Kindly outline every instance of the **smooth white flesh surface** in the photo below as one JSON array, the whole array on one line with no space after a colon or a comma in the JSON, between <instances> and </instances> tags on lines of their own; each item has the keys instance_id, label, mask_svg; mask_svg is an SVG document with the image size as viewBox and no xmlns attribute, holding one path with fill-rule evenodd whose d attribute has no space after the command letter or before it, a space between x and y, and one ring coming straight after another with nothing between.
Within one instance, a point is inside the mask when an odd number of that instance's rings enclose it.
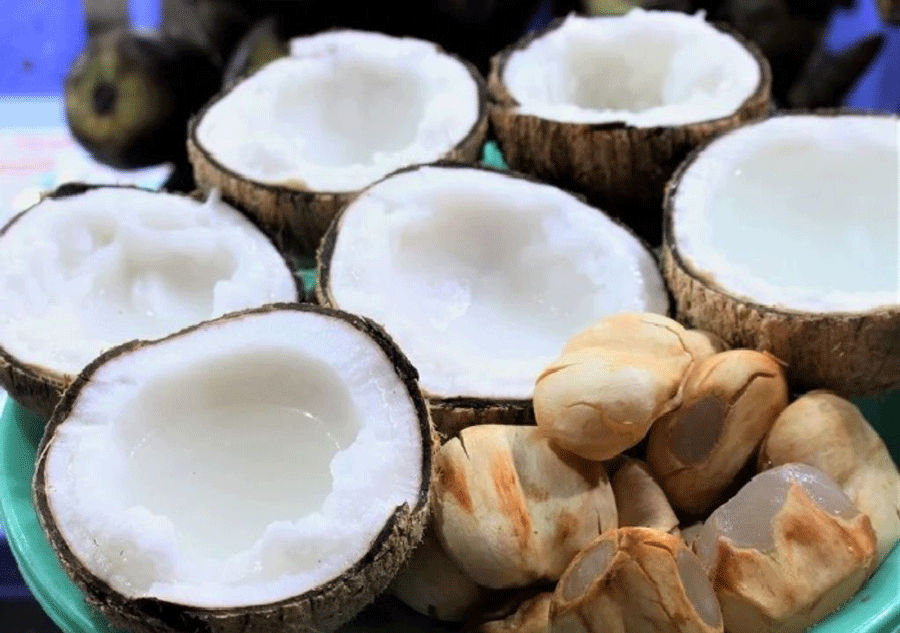
<instances>
[{"instance_id":1,"label":"smooth white flesh surface","mask_svg":"<svg viewBox=\"0 0 900 633\"><path fill-rule=\"evenodd\" d=\"M739 42L708 24L702 14L692 16L676 12L633 10L620 17L588 17L569 16L562 25L511 54L501 79L520 106L519 112L557 121L585 123L621 122L636 127L674 126L731 116L755 91L762 79L759 64Z\"/></svg>"},{"instance_id":2,"label":"smooth white flesh surface","mask_svg":"<svg viewBox=\"0 0 900 633\"><path fill-rule=\"evenodd\" d=\"M860 512L831 478L821 470L802 464L788 464L758 473L731 499L714 511L704 524L694 542L694 550L707 570L713 565L717 551L718 538L728 538L736 547L756 549L763 553L771 552L774 546L772 521L784 505L789 489L794 485L798 486L824 511L834 516L850 520Z\"/></svg>"},{"instance_id":3,"label":"smooth white flesh surface","mask_svg":"<svg viewBox=\"0 0 900 633\"><path fill-rule=\"evenodd\" d=\"M0 344L22 363L73 376L104 350L130 340L159 338L189 325L234 311L279 301L297 301L297 289L286 263L268 239L239 212L213 198L202 204L181 196L126 189L104 188L57 200L47 199L24 214L0 237L0 295L4 300L0 318Z\"/></svg>"},{"instance_id":4,"label":"smooth white flesh surface","mask_svg":"<svg viewBox=\"0 0 900 633\"><path fill-rule=\"evenodd\" d=\"M676 245L686 263L730 294L765 305L802 312L859 312L900 303L900 122L897 118L854 116L820 117L798 115L778 117L734 131L712 143L685 171L675 194L673 228Z\"/></svg>"},{"instance_id":5,"label":"smooth white flesh surface","mask_svg":"<svg viewBox=\"0 0 900 633\"><path fill-rule=\"evenodd\" d=\"M653 257L638 240L598 210L553 187L478 169L424 167L393 176L367 190L343 213L330 265L329 290L339 308L368 316L385 327L418 369L423 390L434 396L531 398L536 377L558 354L569 337L607 315L624 311L667 312L668 299Z\"/></svg>"},{"instance_id":6,"label":"smooth white flesh surface","mask_svg":"<svg viewBox=\"0 0 900 633\"><path fill-rule=\"evenodd\" d=\"M98 369L49 445L45 473L50 509L66 544L90 571L126 596L157 598L211 608L268 603L297 595L339 575L366 553L389 516L403 503L416 504L421 484L422 441L413 404L389 360L375 343L345 322L314 314L284 311L219 323L112 360Z\"/></svg>"},{"instance_id":7,"label":"smooth white flesh surface","mask_svg":"<svg viewBox=\"0 0 900 633\"><path fill-rule=\"evenodd\" d=\"M429 42L365 32L343 31L292 40L290 56L273 62L236 87L205 114L197 129L199 142L220 164L244 177L260 182L323 191L355 191L406 165L436 161L462 141L472 129L479 115L478 87L465 66Z\"/></svg>"}]
</instances>

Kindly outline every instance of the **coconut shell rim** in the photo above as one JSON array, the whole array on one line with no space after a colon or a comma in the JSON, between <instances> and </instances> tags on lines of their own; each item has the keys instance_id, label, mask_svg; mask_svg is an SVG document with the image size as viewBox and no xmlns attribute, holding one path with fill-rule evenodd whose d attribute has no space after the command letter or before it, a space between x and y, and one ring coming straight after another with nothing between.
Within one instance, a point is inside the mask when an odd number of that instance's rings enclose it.
<instances>
[{"instance_id":1,"label":"coconut shell rim","mask_svg":"<svg viewBox=\"0 0 900 633\"><path fill-rule=\"evenodd\" d=\"M509 111L515 116L531 119L541 123L577 127L599 132L635 131L648 136L652 136L668 133L672 130L729 123L743 112L753 110L761 103L771 103L771 89L773 74L770 64L757 45L726 23L718 21L705 21L708 25L733 39L753 57L760 71L760 77L756 87L734 110L729 113L718 117L670 125L635 126L621 121L598 122L594 123L557 120L519 112L520 103L510 94L503 79L504 72L509 59L515 52L526 49L530 44L562 26L568 16L563 16L555 19L548 25L527 34L492 57L488 77L488 88L491 99L490 107ZM621 16L596 16L589 19L616 19Z\"/></svg>"},{"instance_id":2,"label":"coconut shell rim","mask_svg":"<svg viewBox=\"0 0 900 633\"><path fill-rule=\"evenodd\" d=\"M665 186L663 205L663 258L671 258L672 263L680 271L723 299L732 303L752 308L762 313L789 319L814 320L825 318L863 318L875 315L891 317L900 316L900 302L895 305L881 306L867 310L853 311L813 311L778 307L757 301L749 297L743 297L731 292L709 279L709 276L697 270L693 264L685 259L678 248L674 233L674 205L683 176L705 150L715 144L718 140L744 128L762 124L771 119L794 116L813 116L830 117L853 116L868 116L885 119L895 119L900 125L900 114L878 113L845 108L812 109L811 110L789 109L776 111L771 117L745 123L738 127L718 135L701 144L691 152L675 171Z\"/></svg>"},{"instance_id":3,"label":"coconut shell rim","mask_svg":"<svg viewBox=\"0 0 900 633\"><path fill-rule=\"evenodd\" d=\"M65 392L47 424L37 450L37 457L32 487L32 497L40 525L67 574L83 593L95 600L100 595L108 605L131 605L133 611L144 612L147 607L188 614L200 618L259 616L271 611L307 601L342 585L347 578L357 576L374 563L379 555L389 547L393 531L401 526L406 515L416 518L418 523L424 523L430 501L431 474L433 458L433 442L431 418L426 402L417 385L418 373L395 343L380 326L368 319L342 311L313 304L298 303L277 303L230 313L214 319L194 324L163 338L151 340L134 340L117 346L103 353L84 368ZM349 324L370 338L385 355L406 388L407 395L414 404L421 443L421 479L415 507L405 503L399 506L387 517L363 556L332 578L302 593L272 602L235 607L202 607L148 597L128 597L112 588L106 581L92 573L73 552L57 527L46 490L46 459L57 429L67 418L82 390L99 368L122 355L140 351L144 347L156 345L205 327L250 316L284 310L313 313L337 319Z\"/></svg>"},{"instance_id":4,"label":"coconut shell rim","mask_svg":"<svg viewBox=\"0 0 900 633\"><path fill-rule=\"evenodd\" d=\"M231 93L238 85L251 78L263 68L259 68L254 72L243 76L230 85L224 88L191 117L188 123L187 140L188 147L195 149L198 154L220 177L229 178L248 184L255 188L276 194L303 195L317 197L352 198L372 184L372 182L360 189L350 189L338 191L317 190L304 186L262 182L241 174L235 170L222 164L198 139L198 130L201 120L217 104ZM475 84L478 102L478 108L476 118L469 130L451 147L442 153L442 157L451 155L481 135L481 131L488 121L490 96L486 80L472 63L433 42L419 38L405 37L431 44L437 53L451 58L463 66ZM321 33L335 33L360 32L360 29L332 28ZM419 163L411 163L402 168L414 166ZM404 37L389 36L399 39Z\"/></svg>"}]
</instances>

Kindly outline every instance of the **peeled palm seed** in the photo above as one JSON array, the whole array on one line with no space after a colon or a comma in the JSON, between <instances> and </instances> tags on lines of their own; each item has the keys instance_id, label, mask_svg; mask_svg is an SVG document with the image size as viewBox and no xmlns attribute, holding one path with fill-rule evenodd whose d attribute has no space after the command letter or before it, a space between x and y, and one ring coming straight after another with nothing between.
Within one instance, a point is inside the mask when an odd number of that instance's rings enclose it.
<instances>
[{"instance_id":1,"label":"peeled palm seed","mask_svg":"<svg viewBox=\"0 0 900 633\"><path fill-rule=\"evenodd\" d=\"M843 490L860 511L869 516L878 539L877 559L880 564L900 538L900 474L882 439L851 402L825 391L813 391L799 398L787 407L776 420L761 448L758 466L763 469L791 462L808 464L826 472Z\"/></svg>"},{"instance_id":2,"label":"peeled palm seed","mask_svg":"<svg viewBox=\"0 0 900 633\"><path fill-rule=\"evenodd\" d=\"M680 528L680 535L683 541L691 548L693 544L703 527L703 522L696 522Z\"/></svg>"},{"instance_id":3,"label":"peeled palm seed","mask_svg":"<svg viewBox=\"0 0 900 633\"><path fill-rule=\"evenodd\" d=\"M749 460L778 415L787 406L788 396L786 380L779 362L769 355L749 350L732 350L720 353L693 367L684 380L681 406L654 426L649 433L647 460L673 506L687 512L699 514L710 509Z\"/></svg>"},{"instance_id":4,"label":"peeled palm seed","mask_svg":"<svg viewBox=\"0 0 900 633\"><path fill-rule=\"evenodd\" d=\"M545 434L560 446L587 459L598 460L609 459L642 441L653 422L676 408L680 402L679 387L693 360L681 338L686 330L676 322L658 315L629 314L610 317L569 340L561 356L544 370L537 380L534 392L534 409L537 424Z\"/></svg>"},{"instance_id":5,"label":"peeled palm seed","mask_svg":"<svg viewBox=\"0 0 900 633\"><path fill-rule=\"evenodd\" d=\"M567 453L552 445L537 428L528 426L482 425L464 429L459 436L445 443L436 455L436 474L434 486L434 512L436 532L446 552L467 576L483 586L496 589L526 586L542 580L556 580L577 553L601 533L617 525L615 500L603 465Z\"/></svg>"},{"instance_id":6,"label":"peeled palm seed","mask_svg":"<svg viewBox=\"0 0 900 633\"><path fill-rule=\"evenodd\" d=\"M576 557L558 583L550 611L550 630L554 633L604 633L608 631L624 633L711 633L722 630L722 616L713 587L697 557L679 537L657 530L639 527L623 527L603 534Z\"/></svg>"},{"instance_id":7,"label":"peeled palm seed","mask_svg":"<svg viewBox=\"0 0 900 633\"><path fill-rule=\"evenodd\" d=\"M623 462L615 471L611 478L612 489L616 500L619 527L631 526L647 527L677 535L679 531L679 521L663 491L655 480L646 463L632 458L624 457Z\"/></svg>"},{"instance_id":8,"label":"peeled palm seed","mask_svg":"<svg viewBox=\"0 0 900 633\"><path fill-rule=\"evenodd\" d=\"M714 511L705 523L693 546L714 584L728 633L799 633L829 614L854 595L871 572L876 553L876 538L869 519L857 509L833 480L820 470L801 464L787 464L756 475L730 500Z\"/></svg>"},{"instance_id":9,"label":"peeled palm seed","mask_svg":"<svg viewBox=\"0 0 900 633\"><path fill-rule=\"evenodd\" d=\"M550 607L553 597L553 592L544 592L522 602L517 610L507 617L501 620L485 622L475 629L475 633L547 633L549 629L549 617Z\"/></svg>"},{"instance_id":10,"label":"peeled palm seed","mask_svg":"<svg viewBox=\"0 0 900 633\"><path fill-rule=\"evenodd\" d=\"M388 589L389 593L417 612L439 620L450 622L463 622L473 615L479 604L485 600L490 592L467 577L446 554L430 528L426 528L423 538L411 555L409 561L394 579Z\"/></svg>"}]
</instances>

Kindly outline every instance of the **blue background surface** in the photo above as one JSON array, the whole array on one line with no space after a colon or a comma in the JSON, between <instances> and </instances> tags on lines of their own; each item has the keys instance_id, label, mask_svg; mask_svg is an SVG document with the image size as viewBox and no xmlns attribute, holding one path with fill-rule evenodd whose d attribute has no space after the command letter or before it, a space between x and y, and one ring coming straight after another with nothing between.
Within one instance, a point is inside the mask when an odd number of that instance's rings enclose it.
<instances>
[{"instance_id":1,"label":"blue background surface","mask_svg":"<svg viewBox=\"0 0 900 633\"><path fill-rule=\"evenodd\" d=\"M839 50L873 34L882 33L886 39L884 47L865 76L859 81L846 100L846 106L890 112L900 112L900 27L886 25L880 19L877 12L875 0L858 0L854 8L847 10L839 10L832 19L828 42L832 49Z\"/></svg>"}]
</instances>

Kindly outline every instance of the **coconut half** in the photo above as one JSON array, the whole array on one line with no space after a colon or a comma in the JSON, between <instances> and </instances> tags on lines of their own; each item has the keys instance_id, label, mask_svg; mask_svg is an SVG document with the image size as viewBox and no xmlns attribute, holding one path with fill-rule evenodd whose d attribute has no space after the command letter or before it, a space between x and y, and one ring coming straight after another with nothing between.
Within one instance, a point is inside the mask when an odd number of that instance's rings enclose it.
<instances>
[{"instance_id":1,"label":"coconut half","mask_svg":"<svg viewBox=\"0 0 900 633\"><path fill-rule=\"evenodd\" d=\"M668 298L654 259L641 242L599 210L558 189L512 174L480 168L444 165L419 167L398 172L367 189L342 212L324 239L318 258L319 302L366 316L383 325L419 370L421 386L429 398L438 429L450 434L474 423L504 422L533 423L532 397L536 379L569 338L606 315L626 311L667 312Z\"/></svg>"},{"instance_id":2,"label":"coconut half","mask_svg":"<svg viewBox=\"0 0 900 633\"><path fill-rule=\"evenodd\" d=\"M281 304L225 316L155 342L133 342L114 349L89 365L66 393L49 424L39 451L34 487L36 506L43 526L67 573L113 625L138 632L331 631L347 620L384 589L418 541L427 518L432 446L428 410L415 382L415 370L377 326L357 317L309 305Z\"/></svg>"},{"instance_id":3,"label":"coconut half","mask_svg":"<svg viewBox=\"0 0 900 633\"><path fill-rule=\"evenodd\" d=\"M187 143L197 182L202 188L221 187L225 197L254 215L282 241L312 253L338 210L363 188L401 167L444 159L472 162L478 159L487 130L486 93L483 80L475 68L427 41L346 29L292 40L288 57L275 60L218 97L193 119Z\"/></svg>"},{"instance_id":4,"label":"coconut half","mask_svg":"<svg viewBox=\"0 0 900 633\"><path fill-rule=\"evenodd\" d=\"M527 37L494 58L488 85L492 96L491 119L506 160L511 167L586 194L602 206L620 214L652 243L658 243L661 235L661 205L665 183L690 150L723 131L768 114L771 105L769 64L753 45L704 21L703 14L692 16L678 12L633 10L622 16L582 17L573 15Z\"/></svg>"},{"instance_id":5,"label":"coconut half","mask_svg":"<svg viewBox=\"0 0 900 633\"><path fill-rule=\"evenodd\" d=\"M826 115L785 115L741 128L717 139L689 159L673 179L666 198L667 223L664 256L666 278L676 298L680 319L716 333L733 345L768 351L786 363L787 376L798 389L825 387L848 397L874 393L900 386L900 118L888 116Z\"/></svg>"},{"instance_id":6,"label":"coconut half","mask_svg":"<svg viewBox=\"0 0 900 633\"><path fill-rule=\"evenodd\" d=\"M187 197L126 187L89 187L70 184L11 220L0 233L0 295L3 299L0 314L0 383L20 404L47 418L62 392L84 366L107 349L130 340L159 338L198 322L234 311L270 303L298 301L303 295L302 284L267 237L241 213L212 196L204 203Z\"/></svg>"}]
</instances>

